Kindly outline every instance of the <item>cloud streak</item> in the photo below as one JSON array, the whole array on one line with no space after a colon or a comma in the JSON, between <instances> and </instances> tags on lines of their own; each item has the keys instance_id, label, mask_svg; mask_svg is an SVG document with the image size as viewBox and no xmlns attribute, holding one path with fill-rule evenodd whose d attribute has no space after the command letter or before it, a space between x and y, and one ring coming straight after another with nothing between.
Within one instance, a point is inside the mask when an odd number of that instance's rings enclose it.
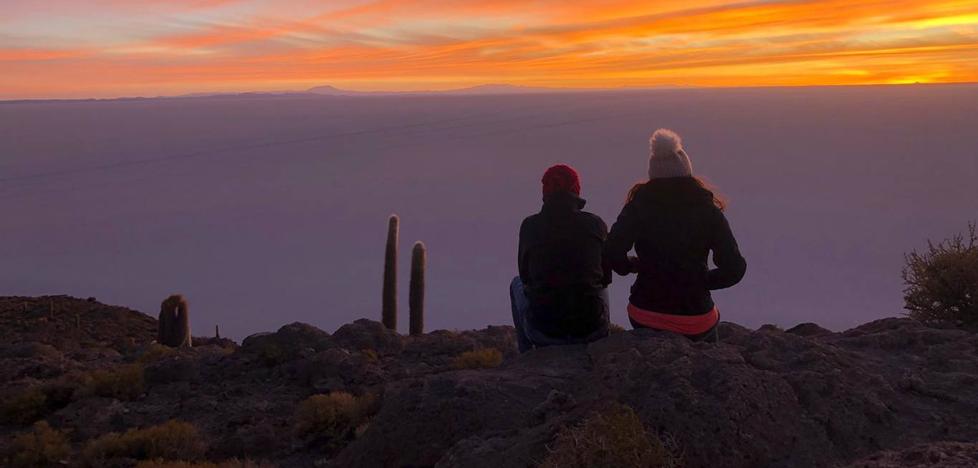
<instances>
[{"instance_id":1,"label":"cloud streak","mask_svg":"<svg viewBox=\"0 0 978 468\"><path fill-rule=\"evenodd\" d=\"M299 0L260 2L239 0L159 1L129 2L102 0L89 9L67 8L55 16L38 9L37 2L10 0L14 4L0 23L0 98L73 97L170 94L188 92L298 89L326 83L357 89L437 89L500 81L526 85L594 87L680 85L707 86L800 85L978 81L978 0L905 0L853 2L838 0L755 0L739 1L693 0L682 4L613 0L572 2L560 1L473 0L450 2L427 0L338 0L327 5Z\"/></svg>"}]
</instances>

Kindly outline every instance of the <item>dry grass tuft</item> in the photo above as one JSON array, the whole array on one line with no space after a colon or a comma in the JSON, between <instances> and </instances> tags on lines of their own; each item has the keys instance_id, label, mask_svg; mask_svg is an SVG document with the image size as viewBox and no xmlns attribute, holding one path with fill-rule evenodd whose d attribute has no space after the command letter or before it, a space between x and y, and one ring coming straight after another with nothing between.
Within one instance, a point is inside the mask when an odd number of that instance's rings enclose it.
<instances>
[{"instance_id":1,"label":"dry grass tuft","mask_svg":"<svg viewBox=\"0 0 978 468\"><path fill-rule=\"evenodd\" d=\"M203 456L206 450L197 428L190 423L174 420L162 424L141 429L131 429L123 433L109 433L90 441L83 451L84 459L98 466L98 461L116 458L130 458L140 460L196 460Z\"/></svg>"},{"instance_id":2,"label":"dry grass tuft","mask_svg":"<svg viewBox=\"0 0 978 468\"><path fill-rule=\"evenodd\" d=\"M83 395L98 396L123 400L134 400L143 394L145 388L143 364L127 364L108 369L95 370L88 375L81 390Z\"/></svg>"},{"instance_id":3,"label":"dry grass tuft","mask_svg":"<svg viewBox=\"0 0 978 468\"><path fill-rule=\"evenodd\" d=\"M548 449L550 453L540 466L542 468L580 468L595 467L642 468L675 468L681 466L681 457L676 454L674 444L665 442L657 435L646 430L641 421L631 408L623 405L615 405L603 411L594 413L579 425L562 430Z\"/></svg>"},{"instance_id":4,"label":"dry grass tuft","mask_svg":"<svg viewBox=\"0 0 978 468\"><path fill-rule=\"evenodd\" d=\"M53 466L60 464L69 458L71 450L70 444L64 434L59 431L52 429L46 421L42 421L35 424L30 432L23 433L15 437L10 447L10 456L4 464L13 468L28 467Z\"/></svg>"},{"instance_id":5,"label":"dry grass tuft","mask_svg":"<svg viewBox=\"0 0 978 468\"><path fill-rule=\"evenodd\" d=\"M5 400L0 407L0 421L10 424L23 425L30 424L44 417L48 413L47 396L41 387L35 386L22 391Z\"/></svg>"},{"instance_id":6,"label":"dry grass tuft","mask_svg":"<svg viewBox=\"0 0 978 468\"><path fill-rule=\"evenodd\" d=\"M177 354L178 350L175 348L170 347L154 342L148 345L136 359L136 362L140 364L150 364L156 362L173 355Z\"/></svg>"},{"instance_id":7,"label":"dry grass tuft","mask_svg":"<svg viewBox=\"0 0 978 468\"><path fill-rule=\"evenodd\" d=\"M361 353L365 359L369 362L374 363L378 362L380 358L377 352L372 349L366 348L361 350Z\"/></svg>"},{"instance_id":8,"label":"dry grass tuft","mask_svg":"<svg viewBox=\"0 0 978 468\"><path fill-rule=\"evenodd\" d=\"M332 393L314 395L301 402L296 411L296 432L301 436L306 436L328 441L330 445L337 446L355 437L357 431L362 432L362 426L366 423L368 418L376 409L377 399L371 395L357 397L345 392L330 392Z\"/></svg>"},{"instance_id":9,"label":"dry grass tuft","mask_svg":"<svg viewBox=\"0 0 978 468\"><path fill-rule=\"evenodd\" d=\"M35 422L45 417L49 414L68 405L74 399L74 394L79 384L70 377L65 377L27 388L5 399L0 404L0 423L18 425L27 425Z\"/></svg>"},{"instance_id":10,"label":"dry grass tuft","mask_svg":"<svg viewBox=\"0 0 978 468\"><path fill-rule=\"evenodd\" d=\"M457 369L471 369L492 368L497 367L502 363L503 359L502 353L497 348L483 348L464 352L454 358L453 367Z\"/></svg>"}]
</instances>

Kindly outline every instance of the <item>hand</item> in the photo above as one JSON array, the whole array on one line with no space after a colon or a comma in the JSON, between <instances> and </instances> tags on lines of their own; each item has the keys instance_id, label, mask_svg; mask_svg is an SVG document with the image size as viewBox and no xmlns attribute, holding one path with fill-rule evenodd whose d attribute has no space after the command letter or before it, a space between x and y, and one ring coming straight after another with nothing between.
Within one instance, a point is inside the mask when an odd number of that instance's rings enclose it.
<instances>
[{"instance_id":1,"label":"hand","mask_svg":"<svg viewBox=\"0 0 978 468\"><path fill-rule=\"evenodd\" d=\"M639 261L638 257L634 256L629 256L627 257L630 267L630 272L633 273L638 273L639 271Z\"/></svg>"}]
</instances>

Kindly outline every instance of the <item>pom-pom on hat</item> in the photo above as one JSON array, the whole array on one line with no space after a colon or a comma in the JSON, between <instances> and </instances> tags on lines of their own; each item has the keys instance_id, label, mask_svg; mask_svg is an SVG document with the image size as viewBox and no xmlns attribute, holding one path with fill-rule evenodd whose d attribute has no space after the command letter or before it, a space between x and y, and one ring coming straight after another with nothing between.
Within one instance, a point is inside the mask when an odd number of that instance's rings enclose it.
<instances>
[{"instance_id":1,"label":"pom-pom on hat","mask_svg":"<svg viewBox=\"0 0 978 468\"><path fill-rule=\"evenodd\" d=\"M546 198L553 194L561 192L567 192L580 196L581 186L580 178L576 170L569 166L564 164L559 164L551 167L546 170L542 178L542 187L543 197Z\"/></svg>"},{"instance_id":2,"label":"pom-pom on hat","mask_svg":"<svg viewBox=\"0 0 978 468\"><path fill-rule=\"evenodd\" d=\"M650 179L680 177L687 177L692 176L692 169L690 160L682 145L681 137L670 129L658 129L652 135L649 141L650 149L648 175Z\"/></svg>"}]
</instances>

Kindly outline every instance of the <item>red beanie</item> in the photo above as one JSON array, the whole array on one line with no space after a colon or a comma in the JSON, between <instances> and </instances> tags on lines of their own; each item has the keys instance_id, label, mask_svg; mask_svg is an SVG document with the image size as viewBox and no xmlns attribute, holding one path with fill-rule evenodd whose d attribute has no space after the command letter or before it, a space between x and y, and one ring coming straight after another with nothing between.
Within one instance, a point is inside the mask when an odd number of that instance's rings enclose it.
<instances>
[{"instance_id":1,"label":"red beanie","mask_svg":"<svg viewBox=\"0 0 978 468\"><path fill-rule=\"evenodd\" d=\"M545 198L552 194L559 192L569 192L580 196L581 186L580 179L577 171L568 165L558 164L547 169L542 178L543 190L543 195Z\"/></svg>"}]
</instances>

